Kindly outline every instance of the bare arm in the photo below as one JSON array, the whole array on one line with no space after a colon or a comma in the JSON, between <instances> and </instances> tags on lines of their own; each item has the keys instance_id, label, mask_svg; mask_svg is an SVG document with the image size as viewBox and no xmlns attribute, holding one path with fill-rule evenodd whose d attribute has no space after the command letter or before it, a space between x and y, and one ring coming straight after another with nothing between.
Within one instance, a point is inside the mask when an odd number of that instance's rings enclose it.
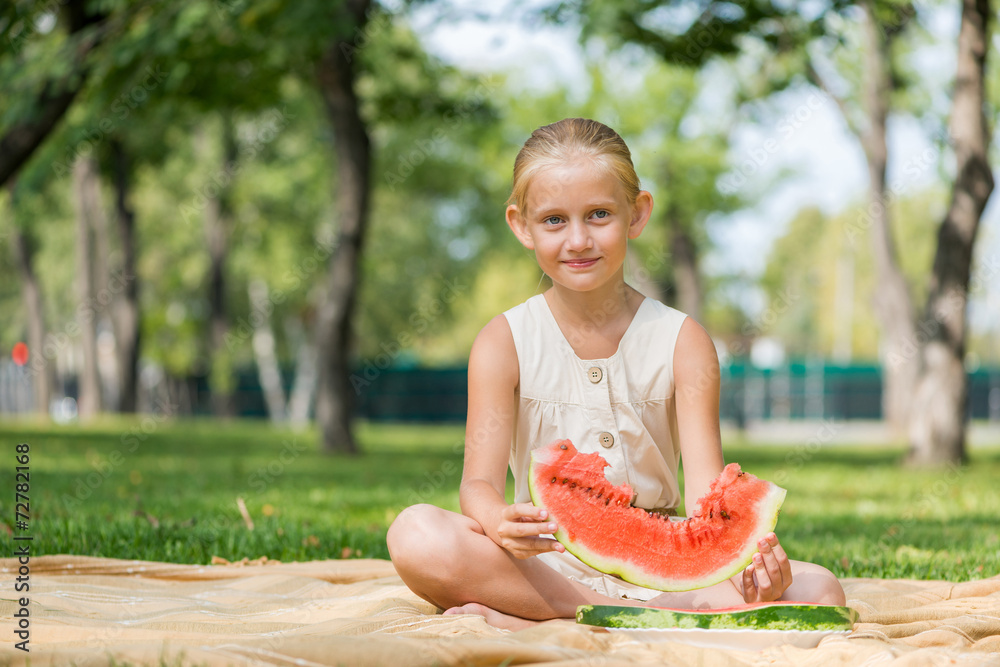
<instances>
[{"instance_id":1,"label":"bare arm","mask_svg":"<svg viewBox=\"0 0 1000 667\"><path fill-rule=\"evenodd\" d=\"M697 500L708 491L710 484L724 468L719 421L720 368L714 345L707 333L698 323L689 318L683 324L677 341L674 360L676 408L685 479L685 510L690 517L695 511ZM733 582L743 594L746 603L778 600L792 582L791 565L776 536L771 532L766 538L758 542L759 553L754 554L753 560Z\"/></svg>"},{"instance_id":2,"label":"bare arm","mask_svg":"<svg viewBox=\"0 0 1000 667\"><path fill-rule=\"evenodd\" d=\"M707 492L711 483L721 472L724 466L722 451L719 418L720 371L717 353L713 342L703 327L691 318L687 318L681 327L674 354L675 403L685 484L685 512L690 517L696 511L698 499Z\"/></svg>"},{"instance_id":3,"label":"bare arm","mask_svg":"<svg viewBox=\"0 0 1000 667\"><path fill-rule=\"evenodd\" d=\"M509 326L504 316L500 315L487 324L476 338L470 353L468 391L469 398L463 475L460 491L462 513L479 522L488 537L521 559L546 551L564 549L553 540L537 536L555 531L555 524L545 523L548 514L528 503L507 505L504 495L515 413L515 392L519 381L517 353Z\"/></svg>"}]
</instances>

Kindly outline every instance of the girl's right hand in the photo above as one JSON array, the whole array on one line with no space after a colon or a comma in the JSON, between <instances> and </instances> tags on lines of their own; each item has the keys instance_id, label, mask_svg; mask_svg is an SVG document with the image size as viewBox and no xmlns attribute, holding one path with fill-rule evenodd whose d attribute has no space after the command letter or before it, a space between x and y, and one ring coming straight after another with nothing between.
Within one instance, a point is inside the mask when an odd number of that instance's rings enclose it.
<instances>
[{"instance_id":1,"label":"girl's right hand","mask_svg":"<svg viewBox=\"0 0 1000 667\"><path fill-rule=\"evenodd\" d=\"M530 503L509 504L503 511L497 531L500 546L517 558L524 559L551 551L565 552L565 547L554 539L540 537L540 535L554 533L557 529L557 524L548 520L548 511L536 507Z\"/></svg>"}]
</instances>

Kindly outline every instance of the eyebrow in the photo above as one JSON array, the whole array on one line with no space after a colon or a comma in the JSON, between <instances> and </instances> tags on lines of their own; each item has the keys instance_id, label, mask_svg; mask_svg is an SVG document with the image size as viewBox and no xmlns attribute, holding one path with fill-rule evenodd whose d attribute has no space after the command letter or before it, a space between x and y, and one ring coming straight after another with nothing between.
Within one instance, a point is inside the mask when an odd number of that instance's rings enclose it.
<instances>
[{"instance_id":1,"label":"eyebrow","mask_svg":"<svg viewBox=\"0 0 1000 667\"><path fill-rule=\"evenodd\" d=\"M600 201L589 202L583 206L588 210L615 208L616 202L613 200L604 200ZM554 205L548 206L543 205L534 208L539 212L530 214L545 215L562 212L564 210L562 207Z\"/></svg>"}]
</instances>

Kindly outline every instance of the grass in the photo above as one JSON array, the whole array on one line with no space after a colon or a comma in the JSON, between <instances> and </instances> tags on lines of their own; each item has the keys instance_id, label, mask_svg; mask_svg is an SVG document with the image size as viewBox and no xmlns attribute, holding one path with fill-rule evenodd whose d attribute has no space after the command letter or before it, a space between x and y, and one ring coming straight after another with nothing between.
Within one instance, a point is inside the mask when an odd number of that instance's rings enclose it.
<instances>
[{"instance_id":1,"label":"grass","mask_svg":"<svg viewBox=\"0 0 1000 667\"><path fill-rule=\"evenodd\" d=\"M462 427L359 424L358 433L365 454L353 458L319 454L314 432L295 435L259 422L156 422L149 418L143 421L112 420L83 428L6 423L0 430L8 460L0 463L0 520L13 528L14 444L30 444L30 530L34 555L60 553L208 564L214 555L231 560L264 557L283 561L354 557L387 558L385 530L401 509L418 501L458 510L457 488L462 471ZM915 471L900 467L901 450L881 447L829 447L814 451L802 447L734 445L726 447L726 459L789 489L777 530L791 557L820 563L841 576L965 580L1000 574L1000 545L995 517L1000 516L1000 447L973 449L968 467ZM249 531L238 508L237 498L243 499L255 526Z\"/></svg>"}]
</instances>

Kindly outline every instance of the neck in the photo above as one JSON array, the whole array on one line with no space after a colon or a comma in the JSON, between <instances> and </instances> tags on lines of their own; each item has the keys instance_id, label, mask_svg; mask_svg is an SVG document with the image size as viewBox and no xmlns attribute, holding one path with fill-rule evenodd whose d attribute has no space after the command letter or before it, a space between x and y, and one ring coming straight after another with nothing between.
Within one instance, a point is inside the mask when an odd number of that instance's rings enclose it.
<instances>
[{"instance_id":1,"label":"neck","mask_svg":"<svg viewBox=\"0 0 1000 667\"><path fill-rule=\"evenodd\" d=\"M558 284L553 284L552 288L546 292L546 298L551 310L555 313L561 321L573 326L591 326L600 329L624 319L631 320L644 297L625 283L622 275L619 279L598 289L585 292L580 292L567 289Z\"/></svg>"}]
</instances>

